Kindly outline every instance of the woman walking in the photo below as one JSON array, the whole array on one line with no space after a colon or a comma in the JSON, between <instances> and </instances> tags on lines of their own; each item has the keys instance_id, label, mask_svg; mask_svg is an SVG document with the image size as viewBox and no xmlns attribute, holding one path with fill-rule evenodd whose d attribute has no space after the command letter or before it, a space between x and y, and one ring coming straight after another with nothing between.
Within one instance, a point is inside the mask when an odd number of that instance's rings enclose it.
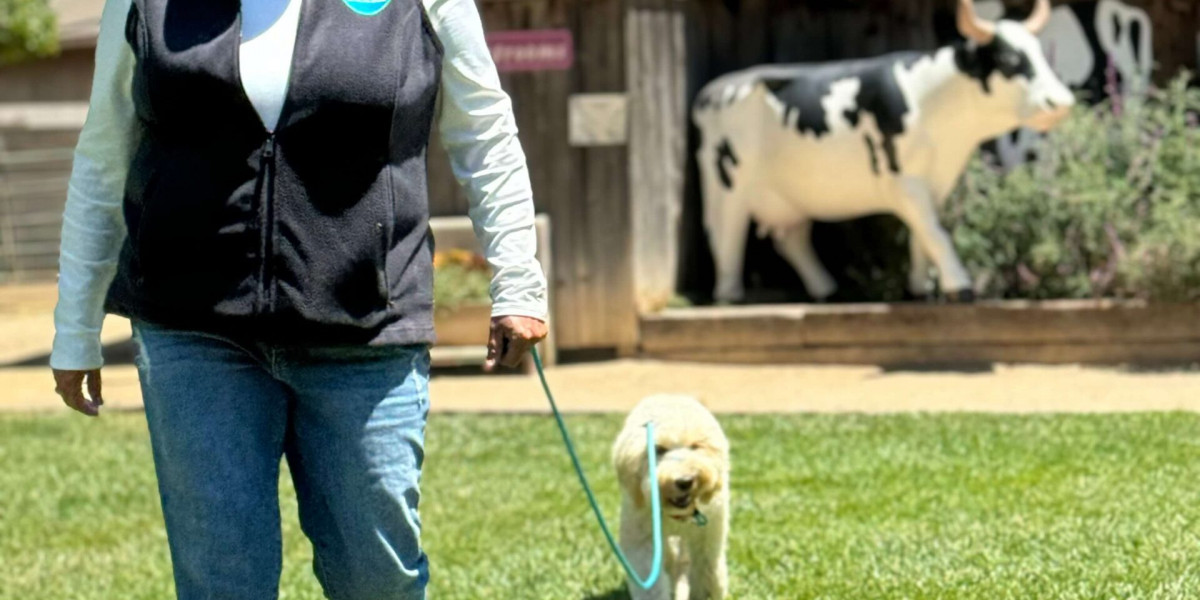
<instances>
[{"instance_id":1,"label":"woman walking","mask_svg":"<svg viewBox=\"0 0 1200 600\"><path fill-rule=\"evenodd\" d=\"M51 360L58 392L72 409L96 417L102 406L100 332L105 311L131 318L139 351L138 366L179 599L259 600L276 597L282 553L277 485L281 455L287 458L298 495L302 528L314 545L314 572L329 599L424 599L429 566L420 545L419 484L428 405L428 345L432 343L432 251L426 185L426 147L435 120L457 177L469 193L471 217L494 275L488 366L513 365L546 333L546 281L535 257L534 207L510 103L499 84L473 0L108 0L102 16L90 110L77 147L64 220L55 342Z\"/></svg>"}]
</instances>

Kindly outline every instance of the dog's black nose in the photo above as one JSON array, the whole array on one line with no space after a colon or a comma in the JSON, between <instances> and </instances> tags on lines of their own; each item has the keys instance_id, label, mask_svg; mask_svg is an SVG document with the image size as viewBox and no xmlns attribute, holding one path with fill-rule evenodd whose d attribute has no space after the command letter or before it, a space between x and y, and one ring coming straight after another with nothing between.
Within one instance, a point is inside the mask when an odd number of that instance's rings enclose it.
<instances>
[{"instance_id":1,"label":"dog's black nose","mask_svg":"<svg viewBox=\"0 0 1200 600\"><path fill-rule=\"evenodd\" d=\"M687 478L679 478L675 480L675 485L678 489L682 491L686 491L690 490L694 482L694 478L689 477Z\"/></svg>"}]
</instances>

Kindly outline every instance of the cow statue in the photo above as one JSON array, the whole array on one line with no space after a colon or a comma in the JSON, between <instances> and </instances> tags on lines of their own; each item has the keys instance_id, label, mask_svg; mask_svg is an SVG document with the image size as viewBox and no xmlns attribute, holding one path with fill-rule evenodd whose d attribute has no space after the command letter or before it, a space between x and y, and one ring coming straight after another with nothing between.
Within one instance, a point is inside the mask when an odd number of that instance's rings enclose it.
<instances>
[{"instance_id":1,"label":"cow statue","mask_svg":"<svg viewBox=\"0 0 1200 600\"><path fill-rule=\"evenodd\" d=\"M701 174L705 222L716 265L715 299L720 303L743 300L742 272L747 233L752 219L757 222L759 236L771 236L778 251L797 270L809 294L821 302L836 292L836 282L820 263L811 243L812 221L837 221L878 213L894 213L910 228L912 264L908 290L917 297L929 295L929 260L938 270L941 289L951 301L972 301L972 282L939 221L938 208L951 192L980 143L1021 126L1045 132L1067 117L1076 98L1051 70L1036 35L1051 18L1050 0L1039 0L1027 21L987 21L978 16L971 0L959 0L957 26L966 41L931 52L898 53L870 59L810 65L766 66L730 74L712 81L699 94L692 115L702 137L697 156Z\"/></svg>"}]
</instances>

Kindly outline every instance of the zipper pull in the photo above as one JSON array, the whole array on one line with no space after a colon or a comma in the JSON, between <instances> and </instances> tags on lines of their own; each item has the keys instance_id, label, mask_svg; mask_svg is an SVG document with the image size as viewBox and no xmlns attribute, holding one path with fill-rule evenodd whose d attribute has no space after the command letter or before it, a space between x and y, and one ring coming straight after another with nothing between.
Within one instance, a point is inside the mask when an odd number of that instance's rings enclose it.
<instances>
[{"instance_id":1,"label":"zipper pull","mask_svg":"<svg viewBox=\"0 0 1200 600\"><path fill-rule=\"evenodd\" d=\"M275 147L276 143L275 136L271 134L264 143L262 155L263 159L272 159L275 155Z\"/></svg>"}]
</instances>

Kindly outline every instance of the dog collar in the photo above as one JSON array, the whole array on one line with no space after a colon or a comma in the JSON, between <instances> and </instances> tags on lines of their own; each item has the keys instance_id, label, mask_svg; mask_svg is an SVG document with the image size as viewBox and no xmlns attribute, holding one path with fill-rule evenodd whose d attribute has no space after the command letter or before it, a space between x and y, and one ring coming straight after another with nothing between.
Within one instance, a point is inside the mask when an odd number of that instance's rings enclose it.
<instances>
[{"instance_id":1,"label":"dog collar","mask_svg":"<svg viewBox=\"0 0 1200 600\"><path fill-rule=\"evenodd\" d=\"M708 524L708 520L706 516L697 509L696 508L691 516L691 520L697 527L703 527ZM670 518L684 523L688 518L681 516L673 516Z\"/></svg>"}]
</instances>

